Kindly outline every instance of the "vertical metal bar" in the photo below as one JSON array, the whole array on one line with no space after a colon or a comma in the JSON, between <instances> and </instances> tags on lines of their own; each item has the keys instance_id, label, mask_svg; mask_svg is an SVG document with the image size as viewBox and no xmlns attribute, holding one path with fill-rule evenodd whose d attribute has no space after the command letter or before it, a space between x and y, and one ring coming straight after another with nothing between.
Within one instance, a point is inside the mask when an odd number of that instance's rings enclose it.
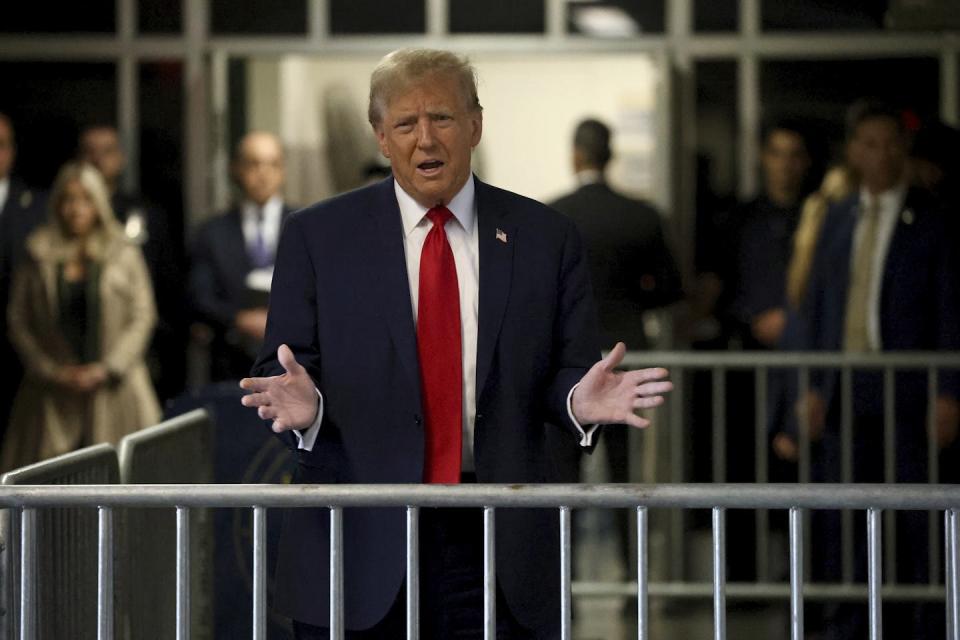
<instances>
[{"instance_id":1,"label":"vertical metal bar","mask_svg":"<svg viewBox=\"0 0 960 640\"><path fill-rule=\"evenodd\" d=\"M804 609L803 588L804 584L803 543L803 509L791 508L789 514L790 566L791 594L791 640L804 640Z\"/></svg>"},{"instance_id":2,"label":"vertical metal bar","mask_svg":"<svg viewBox=\"0 0 960 640\"><path fill-rule=\"evenodd\" d=\"M852 368L848 365L843 367L841 377L841 483L849 484L853 482L853 423L852 400L853 387L852 380L853 375ZM854 566L854 540L853 529L854 525L853 512L846 508L841 515L842 580L846 585L853 582Z\"/></svg>"},{"instance_id":3,"label":"vertical metal bar","mask_svg":"<svg viewBox=\"0 0 960 640\"><path fill-rule=\"evenodd\" d=\"M798 380L799 396L802 400L800 409L800 424L798 430L798 446L799 450L798 475L799 482L803 484L811 482L811 442L809 428L811 414L808 399L810 392L810 371L808 367L802 365L798 370ZM803 557L805 574L809 576L812 572L811 560L812 556L812 541L810 535L810 514L806 510L803 515L804 519Z\"/></svg>"},{"instance_id":4,"label":"vertical metal bar","mask_svg":"<svg viewBox=\"0 0 960 640\"><path fill-rule=\"evenodd\" d=\"M308 32L311 43L316 45L322 43L329 35L329 0L308 0Z\"/></svg>"},{"instance_id":5,"label":"vertical metal bar","mask_svg":"<svg viewBox=\"0 0 960 640\"><path fill-rule=\"evenodd\" d=\"M114 636L114 560L113 513L111 508L100 506L98 510L98 589L97 612L97 634L98 640L112 640Z\"/></svg>"},{"instance_id":6,"label":"vertical metal bar","mask_svg":"<svg viewBox=\"0 0 960 640\"><path fill-rule=\"evenodd\" d=\"M950 524L949 529L949 541L950 549L949 553L951 565L950 570L950 601L948 605L952 613L954 640L960 640L960 532L957 527L960 523L960 511L952 508L949 512Z\"/></svg>"},{"instance_id":7,"label":"vertical metal bar","mask_svg":"<svg viewBox=\"0 0 960 640\"><path fill-rule=\"evenodd\" d=\"M895 423L896 419L895 386L895 369L888 365L884 370L884 481L889 484L896 483L896 454ZM896 562L896 513L892 510L888 510L884 515L884 536L887 542L884 549L884 574L888 582L894 585L897 581Z\"/></svg>"},{"instance_id":8,"label":"vertical metal bar","mask_svg":"<svg viewBox=\"0 0 960 640\"><path fill-rule=\"evenodd\" d=\"M198 219L211 209L208 189L209 179L209 164L208 99L205 58L209 36L209 24L208 1L182 0L185 44L184 59L184 124L183 155L185 183L184 188L185 211L190 213L191 221Z\"/></svg>"},{"instance_id":9,"label":"vertical metal bar","mask_svg":"<svg viewBox=\"0 0 960 640\"><path fill-rule=\"evenodd\" d=\"M496 640L496 578L495 555L495 508L485 506L483 511L484 559L483 597L484 603L483 617L484 627L484 640Z\"/></svg>"},{"instance_id":10,"label":"vertical metal bar","mask_svg":"<svg viewBox=\"0 0 960 640\"><path fill-rule=\"evenodd\" d=\"M544 2L545 20L545 32L548 38L552 40L561 40L566 34L566 19L567 2L564 0L547 0Z\"/></svg>"},{"instance_id":11,"label":"vertical metal bar","mask_svg":"<svg viewBox=\"0 0 960 640\"><path fill-rule=\"evenodd\" d=\"M768 482L768 449L767 426L768 380L768 369L764 366L755 368L755 475L757 483L764 484ZM757 581L769 581L769 512L765 509L757 509L755 513L756 553Z\"/></svg>"},{"instance_id":12,"label":"vertical metal bar","mask_svg":"<svg viewBox=\"0 0 960 640\"><path fill-rule=\"evenodd\" d=\"M137 98L139 90L138 61L132 46L137 34L138 4L135 0L120 0L116 3L117 15L117 34L123 45L121 53L117 61L117 96L118 132L122 145L129 160L121 178L125 190L138 190L139 184L140 159L139 138L139 107Z\"/></svg>"},{"instance_id":13,"label":"vertical metal bar","mask_svg":"<svg viewBox=\"0 0 960 640\"><path fill-rule=\"evenodd\" d=\"M406 609L407 619L407 640L418 640L420 633L419 602L420 586L419 571L420 567L419 554L419 508L415 506L408 506L406 510L406 547L407 569Z\"/></svg>"},{"instance_id":14,"label":"vertical metal bar","mask_svg":"<svg viewBox=\"0 0 960 640\"><path fill-rule=\"evenodd\" d=\"M187 507L177 506L176 512L176 640L189 640L191 628L190 559L190 512Z\"/></svg>"},{"instance_id":15,"label":"vertical metal bar","mask_svg":"<svg viewBox=\"0 0 960 640\"><path fill-rule=\"evenodd\" d=\"M561 587L560 591L561 625L561 640L572 640L572 624L571 574L571 515L569 507L561 506L559 510L560 524L560 565Z\"/></svg>"},{"instance_id":16,"label":"vertical metal bar","mask_svg":"<svg viewBox=\"0 0 960 640\"><path fill-rule=\"evenodd\" d=\"M34 640L36 636L37 613L36 608L37 585L36 580L37 575L36 534L37 513L35 508L22 508L21 513L20 568L20 640Z\"/></svg>"},{"instance_id":17,"label":"vertical metal bar","mask_svg":"<svg viewBox=\"0 0 960 640\"><path fill-rule=\"evenodd\" d=\"M645 640L649 639L648 591L649 578L648 563L648 515L646 507L637 507L637 606L638 640Z\"/></svg>"},{"instance_id":18,"label":"vertical metal bar","mask_svg":"<svg viewBox=\"0 0 960 640\"><path fill-rule=\"evenodd\" d=\"M715 366L711 369L712 392L712 416L713 422L712 473L714 482L725 482L727 478L726 467L726 387L726 372L723 367Z\"/></svg>"},{"instance_id":19,"label":"vertical metal bar","mask_svg":"<svg viewBox=\"0 0 960 640\"><path fill-rule=\"evenodd\" d=\"M426 16L427 36L442 37L448 33L448 10L446 0L426 0Z\"/></svg>"},{"instance_id":20,"label":"vertical metal bar","mask_svg":"<svg viewBox=\"0 0 960 640\"><path fill-rule=\"evenodd\" d=\"M329 569L330 579L330 640L343 640L344 636L343 597L343 585L344 581L343 568L342 507L330 507L330 565Z\"/></svg>"},{"instance_id":21,"label":"vertical metal bar","mask_svg":"<svg viewBox=\"0 0 960 640\"><path fill-rule=\"evenodd\" d=\"M867 510L868 556L868 578L869 620L870 640L882 640L882 609L881 600L882 570L881 559L881 509L871 508Z\"/></svg>"},{"instance_id":22,"label":"vertical metal bar","mask_svg":"<svg viewBox=\"0 0 960 640\"><path fill-rule=\"evenodd\" d=\"M927 372L928 389L927 408L927 434L928 482L935 485L939 480L939 449L937 440L936 403L939 385L938 370L935 366L930 366ZM938 543L937 513L934 509L928 512L929 585L939 584L940 576L940 547Z\"/></svg>"},{"instance_id":23,"label":"vertical metal bar","mask_svg":"<svg viewBox=\"0 0 960 640\"><path fill-rule=\"evenodd\" d=\"M726 575L726 547L725 524L725 509L715 506L712 511L713 535L713 589L714 611L714 640L726 640L726 618L725 597Z\"/></svg>"},{"instance_id":24,"label":"vertical metal bar","mask_svg":"<svg viewBox=\"0 0 960 640\"><path fill-rule=\"evenodd\" d=\"M950 510L944 510L944 550L945 566L944 575L946 620L947 636L948 640L957 640L956 632L957 624L955 617L955 609L954 604L955 596L953 592L954 581L953 577L954 573L953 545L952 544L952 522Z\"/></svg>"},{"instance_id":25,"label":"vertical metal bar","mask_svg":"<svg viewBox=\"0 0 960 640\"><path fill-rule=\"evenodd\" d=\"M670 441L669 445L671 477L674 483L681 483L685 481L684 472L684 418L686 407L684 400L685 379L685 368L675 368L673 376L674 382L673 399L669 404L670 412ZM670 558L671 578L676 581L683 581L684 577L686 556L683 544L684 537L684 520L685 512L681 509L672 509L670 513Z\"/></svg>"},{"instance_id":26,"label":"vertical metal bar","mask_svg":"<svg viewBox=\"0 0 960 640\"><path fill-rule=\"evenodd\" d=\"M955 46L945 49L941 49L940 62L940 116L943 121L956 127L960 120L960 86L958 86L958 50Z\"/></svg>"},{"instance_id":27,"label":"vertical metal bar","mask_svg":"<svg viewBox=\"0 0 960 640\"><path fill-rule=\"evenodd\" d=\"M266 519L267 515L266 508L261 506L253 506L253 615L252 623L254 640L266 640L267 634L267 625L266 600L267 596L266 563L267 546L266 541Z\"/></svg>"}]
</instances>

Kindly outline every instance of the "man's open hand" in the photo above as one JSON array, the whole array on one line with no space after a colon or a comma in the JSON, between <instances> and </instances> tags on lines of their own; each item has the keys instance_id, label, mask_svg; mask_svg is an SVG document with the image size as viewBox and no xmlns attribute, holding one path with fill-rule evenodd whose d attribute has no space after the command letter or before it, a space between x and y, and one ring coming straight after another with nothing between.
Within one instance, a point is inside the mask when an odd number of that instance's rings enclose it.
<instances>
[{"instance_id":1,"label":"man's open hand","mask_svg":"<svg viewBox=\"0 0 960 640\"><path fill-rule=\"evenodd\" d=\"M626 349L624 343L618 342L606 357L594 365L580 381L573 394L572 407L574 416L580 424L625 424L638 428L649 427L650 421L635 414L637 410L653 408L664 403L663 395L673 389L672 383L664 379L670 374L665 368L653 368L620 372L615 370L623 359Z\"/></svg>"},{"instance_id":2,"label":"man's open hand","mask_svg":"<svg viewBox=\"0 0 960 640\"><path fill-rule=\"evenodd\" d=\"M312 425L317 415L319 400L313 381L303 366L298 363L289 347L284 344L279 347L277 353L279 363L285 370L285 374L269 377L245 378L240 381L240 388L252 392L242 397L241 402L246 407L256 407L260 418L273 421L272 430L278 433L289 430L306 428Z\"/></svg>"}]
</instances>

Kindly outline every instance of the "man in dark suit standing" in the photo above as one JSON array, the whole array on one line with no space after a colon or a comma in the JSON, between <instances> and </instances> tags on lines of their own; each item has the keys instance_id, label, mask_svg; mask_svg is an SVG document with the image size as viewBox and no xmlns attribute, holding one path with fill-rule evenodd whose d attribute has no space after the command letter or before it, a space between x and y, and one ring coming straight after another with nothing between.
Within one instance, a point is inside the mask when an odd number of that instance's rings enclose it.
<instances>
[{"instance_id":1,"label":"man in dark suit standing","mask_svg":"<svg viewBox=\"0 0 960 640\"><path fill-rule=\"evenodd\" d=\"M573 141L573 166L579 186L575 191L560 198L550 205L574 221L584 240L593 288L597 300L603 344L611 344L620 339L634 351L648 348L649 340L644 327L644 312L677 302L682 296L680 274L673 256L667 245L659 213L648 203L624 196L611 188L606 180L606 169L612 157L610 128L596 119L585 119L576 126ZM614 429L604 435L604 444L610 473L609 482L629 483L630 449L626 429ZM617 531L624 556L630 555L629 514L626 510L616 510ZM563 451L577 452L572 448L561 448L561 456Z\"/></svg>"},{"instance_id":2,"label":"man in dark suit standing","mask_svg":"<svg viewBox=\"0 0 960 640\"><path fill-rule=\"evenodd\" d=\"M858 191L829 210L822 229L801 320L801 349L858 353L885 351L953 351L960 348L960 314L952 248L939 207L927 193L907 186L905 179L906 133L898 113L885 105L868 102L856 104L849 115L850 161L862 180ZM927 382L925 372L898 372L895 382L895 447L893 452L897 482L927 482ZM884 399L882 373L874 371L856 371L853 377L853 479L860 482L884 482ZM839 481L841 458L839 426L842 412L839 374L830 371L811 374L811 391L805 401L811 438L815 443L815 471L821 481ZM926 513L900 512L897 527L898 582L925 583L928 579ZM947 372L940 376L940 393L935 404L938 444L942 449L956 439L959 413L955 378ZM929 624L943 618L918 605L908 614L894 617L894 637L933 638ZM834 537L814 546L828 555L814 566L826 572L817 578L838 579L840 562L839 550L836 513L826 518L820 534ZM850 623L864 630L862 612L851 614ZM865 559L858 561L859 578L865 578Z\"/></svg>"},{"instance_id":3,"label":"man in dark suit standing","mask_svg":"<svg viewBox=\"0 0 960 640\"><path fill-rule=\"evenodd\" d=\"M598 423L649 424L633 411L660 405L671 386L663 369L615 373L625 349L621 342L601 362L586 260L574 225L539 203L482 183L471 174L471 151L481 139L482 116L472 67L461 57L445 51L406 49L387 55L372 73L369 116L383 154L390 160L394 177L296 212L289 219L280 242L265 343L253 377L242 381L245 399L297 451L299 483L548 482L565 479L546 446L547 432L556 430L590 448ZM496 535L499 638L554 638L559 630L559 535L556 511L503 509L498 513ZM482 547L476 511L425 509L421 519L421 590L423 638L450 638L478 634L482 623ZM354 638L403 637L404 523L403 510L351 509L344 513L345 621ZM293 619L298 638L327 638L329 517L324 511L288 510L281 540L275 602Z\"/></svg>"},{"instance_id":4,"label":"man in dark suit standing","mask_svg":"<svg viewBox=\"0 0 960 640\"><path fill-rule=\"evenodd\" d=\"M14 270L25 255L25 241L30 232L45 219L46 199L45 195L28 187L12 174L16 156L16 141L12 121L4 114L0 112L0 362L4 362L4 373L7 379L0 392L0 437L6 429L9 410L23 372L21 363L7 336L7 321L6 312Z\"/></svg>"},{"instance_id":5,"label":"man in dark suit standing","mask_svg":"<svg viewBox=\"0 0 960 640\"><path fill-rule=\"evenodd\" d=\"M198 230L192 252L188 291L195 318L210 330L210 378L212 382L241 379L248 374L263 341L267 317L267 302L281 226L291 209L283 200L282 192L285 176L284 153L279 139L271 133L257 131L246 134L237 144L232 169L234 179L241 192L241 198L236 206L204 223Z\"/></svg>"}]
</instances>

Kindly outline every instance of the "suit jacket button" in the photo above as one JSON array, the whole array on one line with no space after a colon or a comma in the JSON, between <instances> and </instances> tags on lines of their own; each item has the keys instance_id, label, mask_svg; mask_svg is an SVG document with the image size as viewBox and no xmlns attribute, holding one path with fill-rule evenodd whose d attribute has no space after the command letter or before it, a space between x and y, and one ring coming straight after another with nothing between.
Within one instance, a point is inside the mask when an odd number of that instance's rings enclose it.
<instances>
[{"instance_id":1,"label":"suit jacket button","mask_svg":"<svg viewBox=\"0 0 960 640\"><path fill-rule=\"evenodd\" d=\"M475 422L480 422L484 418L483 414L481 414L477 413L475 418Z\"/></svg>"},{"instance_id":2,"label":"suit jacket button","mask_svg":"<svg viewBox=\"0 0 960 640\"><path fill-rule=\"evenodd\" d=\"M419 415L415 414L414 416L414 420L417 425L421 425L423 420L422 421L422 417Z\"/></svg>"}]
</instances>

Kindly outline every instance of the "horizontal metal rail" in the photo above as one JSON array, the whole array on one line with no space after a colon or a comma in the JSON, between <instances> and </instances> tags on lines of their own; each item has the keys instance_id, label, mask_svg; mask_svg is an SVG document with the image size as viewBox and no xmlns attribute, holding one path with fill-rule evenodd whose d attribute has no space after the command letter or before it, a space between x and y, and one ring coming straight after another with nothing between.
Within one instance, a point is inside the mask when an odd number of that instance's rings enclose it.
<instances>
[{"instance_id":1,"label":"horizontal metal rail","mask_svg":"<svg viewBox=\"0 0 960 640\"><path fill-rule=\"evenodd\" d=\"M787 602L791 596L791 582L726 582L725 595L727 600L755 602ZM828 583L807 581L802 584L803 601L866 602L869 596L867 583ZM711 600L714 596L714 582L664 582L651 580L646 586L645 594L652 599L691 600ZM946 594L944 586L907 584L886 584L880 589L883 600L889 599L901 602L943 602ZM572 596L583 598L638 597L637 582L617 582L573 581L572 586Z\"/></svg>"},{"instance_id":2,"label":"horizontal metal rail","mask_svg":"<svg viewBox=\"0 0 960 640\"><path fill-rule=\"evenodd\" d=\"M854 369L872 369L881 370L886 368L927 370L932 367L942 369L960 368L960 352L900 352L892 351L868 353L821 352L720 352L694 351L690 352L668 351L631 351L626 354L621 365L626 368L655 366L662 367L680 367L686 369L703 369L717 367L736 369L749 369L758 367L781 368L833 368L850 367Z\"/></svg>"},{"instance_id":3,"label":"horizontal metal rail","mask_svg":"<svg viewBox=\"0 0 960 640\"><path fill-rule=\"evenodd\" d=\"M195 507L402 507L410 505L433 507L599 508L633 508L637 507L695 509L727 508L732 509L856 509L933 510L960 509L960 485L930 484L765 484L551 484L524 485L520 484L432 485L392 484L366 485L255 485L251 484L197 485L138 485L0 486L0 507L59 507L96 506L158 508Z\"/></svg>"}]
</instances>

